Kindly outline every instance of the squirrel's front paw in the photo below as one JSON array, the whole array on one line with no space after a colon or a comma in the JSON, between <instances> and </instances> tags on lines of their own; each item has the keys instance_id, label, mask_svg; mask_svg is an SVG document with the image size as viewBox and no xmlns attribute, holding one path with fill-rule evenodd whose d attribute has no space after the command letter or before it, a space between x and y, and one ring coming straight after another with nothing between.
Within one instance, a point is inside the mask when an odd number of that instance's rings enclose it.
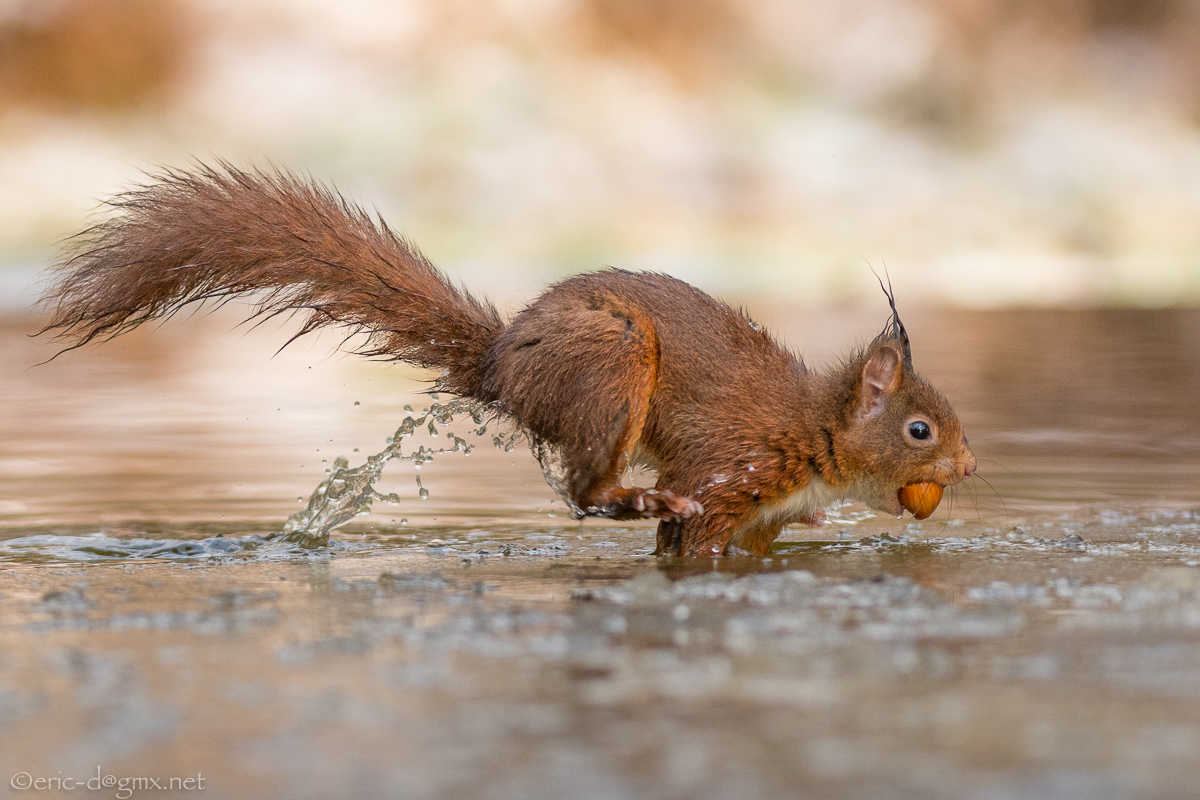
<instances>
[{"instance_id":1,"label":"squirrel's front paw","mask_svg":"<svg viewBox=\"0 0 1200 800\"><path fill-rule=\"evenodd\" d=\"M678 495L668 490L648 489L642 492L639 499L645 508L645 516L663 519L683 519L703 513L703 507L698 501Z\"/></svg>"},{"instance_id":2,"label":"squirrel's front paw","mask_svg":"<svg viewBox=\"0 0 1200 800\"><path fill-rule=\"evenodd\" d=\"M670 520L684 519L702 513L704 509L699 502L664 489L646 489L639 487L620 488L607 492L596 505L588 508L588 514L616 519L654 518Z\"/></svg>"}]
</instances>

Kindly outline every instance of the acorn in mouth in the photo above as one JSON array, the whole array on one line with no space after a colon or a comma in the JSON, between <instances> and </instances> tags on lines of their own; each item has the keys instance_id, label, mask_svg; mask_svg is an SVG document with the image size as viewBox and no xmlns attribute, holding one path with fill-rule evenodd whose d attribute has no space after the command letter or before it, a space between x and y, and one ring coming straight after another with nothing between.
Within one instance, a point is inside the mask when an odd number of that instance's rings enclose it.
<instances>
[{"instance_id":1,"label":"acorn in mouth","mask_svg":"<svg viewBox=\"0 0 1200 800\"><path fill-rule=\"evenodd\" d=\"M927 518L935 511L939 504L943 494L943 487L936 483L914 483L902 487L898 492L898 500L904 508L913 514L915 519L920 520Z\"/></svg>"}]
</instances>

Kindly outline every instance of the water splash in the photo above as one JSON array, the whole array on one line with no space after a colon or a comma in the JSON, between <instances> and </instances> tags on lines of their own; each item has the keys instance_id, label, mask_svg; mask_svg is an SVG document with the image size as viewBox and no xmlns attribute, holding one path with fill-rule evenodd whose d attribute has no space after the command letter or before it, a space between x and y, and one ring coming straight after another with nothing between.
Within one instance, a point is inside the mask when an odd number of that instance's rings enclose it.
<instances>
[{"instance_id":1,"label":"water splash","mask_svg":"<svg viewBox=\"0 0 1200 800\"><path fill-rule=\"evenodd\" d=\"M403 442L422 427L432 436L439 436L438 427L446 427L454 422L455 415L466 414L479 427L475 432L485 431L486 406L474 401L453 399L446 403L434 403L415 417L410 413L389 440L385 450L369 457L361 466L350 468L348 460L343 456L336 458L329 476L316 487L304 509L292 515L279 533L269 536L307 548L328 546L330 532L359 516L369 514L376 499L391 503L400 503L400 497L395 493L384 494L375 489L386 465L393 460L411 463L417 469L433 460L435 456L450 452L471 453L476 447L449 430L445 432L449 445L439 448L428 448L423 445L408 454L403 452ZM497 439L497 445L510 453L522 434L514 433L507 437ZM417 483L421 499L428 498L428 492L421 484L418 476Z\"/></svg>"},{"instance_id":2,"label":"water splash","mask_svg":"<svg viewBox=\"0 0 1200 800\"><path fill-rule=\"evenodd\" d=\"M533 454L538 462L546 482L565 504L569 515L573 519L582 519L587 516L587 512L574 503L568 491L567 472L565 460L560 450L542 441L531 438ZM511 451L511 444L505 447L506 451ZM497 447L501 446L498 442Z\"/></svg>"}]
</instances>

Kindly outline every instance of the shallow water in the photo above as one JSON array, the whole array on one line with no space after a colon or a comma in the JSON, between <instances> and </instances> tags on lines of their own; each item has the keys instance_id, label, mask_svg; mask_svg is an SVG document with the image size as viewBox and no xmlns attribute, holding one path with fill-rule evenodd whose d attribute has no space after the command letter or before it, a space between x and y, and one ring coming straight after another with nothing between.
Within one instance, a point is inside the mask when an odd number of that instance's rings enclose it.
<instances>
[{"instance_id":1,"label":"shallow water","mask_svg":"<svg viewBox=\"0 0 1200 800\"><path fill-rule=\"evenodd\" d=\"M41 351L21 322L4 327L0 479L0 796L74 796L74 792L19 788L23 779L113 776L112 797L121 777L204 778L204 788L175 793L223 797L621 797L1114 798L1191 796L1200 774L1200 396L1200 312L909 312L917 366L957 404L990 486L972 481L924 523L871 517L850 505L828 526L791 529L768 558L654 559L651 526L567 521L527 451L492 448L490 431L471 455L445 454L415 474L407 463L387 470L383 490L400 496L335 532L332 548L311 550L268 540L343 453L354 465L382 449L409 404L421 408L413 373L294 347L271 359L281 335L228 335L224 316L143 333L30 370ZM875 315L771 309L756 314L818 364L879 328Z\"/></svg>"}]
</instances>

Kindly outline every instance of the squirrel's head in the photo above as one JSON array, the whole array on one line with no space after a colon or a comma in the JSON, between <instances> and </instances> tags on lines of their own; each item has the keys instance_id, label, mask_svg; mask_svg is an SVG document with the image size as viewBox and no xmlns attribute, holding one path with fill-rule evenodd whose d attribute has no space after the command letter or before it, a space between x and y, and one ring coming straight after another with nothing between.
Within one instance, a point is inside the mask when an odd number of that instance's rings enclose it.
<instances>
[{"instance_id":1,"label":"squirrel's head","mask_svg":"<svg viewBox=\"0 0 1200 800\"><path fill-rule=\"evenodd\" d=\"M854 497L874 507L899 516L903 509L898 495L901 488L913 484L936 484L940 487L957 484L973 474L977 464L957 415L947 400L913 370L908 337L889 294L893 315L884 331L848 363L848 392L843 396L842 421L834 441L841 470L852 478Z\"/></svg>"}]
</instances>

